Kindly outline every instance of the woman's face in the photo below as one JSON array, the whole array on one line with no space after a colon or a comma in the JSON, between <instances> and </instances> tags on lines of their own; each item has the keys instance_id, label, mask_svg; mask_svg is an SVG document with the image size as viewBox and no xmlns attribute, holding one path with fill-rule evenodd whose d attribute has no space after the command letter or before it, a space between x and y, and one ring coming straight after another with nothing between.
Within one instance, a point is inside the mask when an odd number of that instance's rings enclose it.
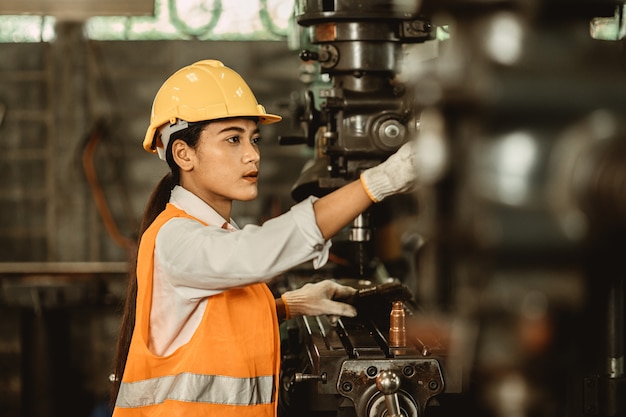
<instances>
[{"instance_id":1,"label":"woman's face","mask_svg":"<svg viewBox=\"0 0 626 417\"><path fill-rule=\"evenodd\" d=\"M190 170L181 170L181 185L201 198L210 205L217 209L223 204L229 204L234 200L248 201L257 197L258 193L257 185L260 157L258 143L261 139L257 124L254 120L240 118L210 122L202 132L196 148L188 148L190 164Z\"/></svg>"}]
</instances>

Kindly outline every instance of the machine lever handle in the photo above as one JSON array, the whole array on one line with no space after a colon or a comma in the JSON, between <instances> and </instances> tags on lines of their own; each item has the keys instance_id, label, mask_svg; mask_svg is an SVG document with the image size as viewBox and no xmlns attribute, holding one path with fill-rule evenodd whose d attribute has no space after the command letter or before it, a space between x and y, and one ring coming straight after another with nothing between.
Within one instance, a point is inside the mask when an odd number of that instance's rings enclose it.
<instances>
[{"instance_id":1,"label":"machine lever handle","mask_svg":"<svg viewBox=\"0 0 626 417\"><path fill-rule=\"evenodd\" d=\"M380 372L376 379L376 385L379 390L384 396L388 412L387 417L403 417L400 408L397 392L400 387L400 377L394 372L385 370Z\"/></svg>"},{"instance_id":2,"label":"machine lever handle","mask_svg":"<svg viewBox=\"0 0 626 417\"><path fill-rule=\"evenodd\" d=\"M294 382L298 383L301 382L305 381L314 380L320 381L325 384L327 381L327 375L325 372L320 375L308 374L299 373L295 373L294 378Z\"/></svg>"}]
</instances>

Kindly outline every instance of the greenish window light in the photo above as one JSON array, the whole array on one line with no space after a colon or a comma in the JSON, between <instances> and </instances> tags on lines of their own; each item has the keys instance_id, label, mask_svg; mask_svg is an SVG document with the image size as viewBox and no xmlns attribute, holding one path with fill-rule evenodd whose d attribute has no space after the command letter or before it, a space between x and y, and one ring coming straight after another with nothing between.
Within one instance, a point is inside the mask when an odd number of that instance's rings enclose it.
<instances>
[{"instance_id":1,"label":"greenish window light","mask_svg":"<svg viewBox=\"0 0 626 417\"><path fill-rule=\"evenodd\" d=\"M54 28L55 18L48 16L20 15L8 15L6 16L0 16L0 42L7 43L25 43L48 42L54 40L55 34Z\"/></svg>"},{"instance_id":2,"label":"greenish window light","mask_svg":"<svg viewBox=\"0 0 626 417\"><path fill-rule=\"evenodd\" d=\"M89 18L85 22L85 37L92 40L227 40L268 40L285 41L293 25L294 0L239 0L235 2L227 0L154 0L154 16L102 16ZM19 16L0 16L0 42L48 42L54 40L55 17L47 16L21 15Z\"/></svg>"},{"instance_id":3,"label":"greenish window light","mask_svg":"<svg viewBox=\"0 0 626 417\"><path fill-rule=\"evenodd\" d=\"M298 36L299 29L294 21L294 9L297 5L295 0L240 0L236 1L222 0L155 0L154 4L155 16L112 16L92 17L85 22L85 37L94 40L185 40L193 39L206 40L288 40L291 45ZM49 42L54 40L56 19L52 16L26 15L0 15L0 43ZM626 37L626 3L616 7L615 16L594 18L590 22L590 34L594 39L609 40L618 40ZM438 30L437 39L443 40L449 37L447 31Z\"/></svg>"},{"instance_id":4,"label":"greenish window light","mask_svg":"<svg viewBox=\"0 0 626 417\"><path fill-rule=\"evenodd\" d=\"M100 40L187 40L191 39L204 40L285 40L293 17L293 0L240 0L236 2L225 0L155 0L155 16L113 17L93 17L86 22L86 34L89 39Z\"/></svg>"},{"instance_id":5,"label":"greenish window light","mask_svg":"<svg viewBox=\"0 0 626 417\"><path fill-rule=\"evenodd\" d=\"M626 4L617 7L614 16L610 17L600 17L592 19L590 23L590 34L594 39L603 40L619 40L626 37Z\"/></svg>"}]
</instances>

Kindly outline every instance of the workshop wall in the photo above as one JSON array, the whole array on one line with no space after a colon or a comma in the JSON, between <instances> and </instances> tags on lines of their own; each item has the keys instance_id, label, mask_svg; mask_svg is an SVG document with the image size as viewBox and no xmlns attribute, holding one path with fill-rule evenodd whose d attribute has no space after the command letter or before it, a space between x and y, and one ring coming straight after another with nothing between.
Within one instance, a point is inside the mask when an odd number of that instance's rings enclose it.
<instances>
[{"instance_id":1,"label":"workshop wall","mask_svg":"<svg viewBox=\"0 0 626 417\"><path fill-rule=\"evenodd\" d=\"M83 164L85 143L98 140L93 156L87 155L87 165L93 165L113 221L122 236L132 239L149 193L166 170L165 164L145 153L140 147L148 122L152 100L161 83L175 70L194 61L207 58L220 59L243 75L267 109L286 116L280 125L263 127L263 164L260 199L246 208L237 206L234 214L247 222L259 218L266 202L275 197L284 198L296 177L305 158L298 158L306 149L299 147L278 147L276 137L295 128L288 110L290 93L303 85L297 80L299 60L296 53L280 42L205 42L183 41L105 42L83 41L80 26L65 25L58 31L59 39L53 44L1 44L0 77L0 103L7 109L0 130L0 162L2 169L0 204L0 261L107 261L124 260L124 253L108 234L92 192L98 189L87 181Z\"/></svg>"},{"instance_id":2,"label":"workshop wall","mask_svg":"<svg viewBox=\"0 0 626 417\"><path fill-rule=\"evenodd\" d=\"M221 60L244 76L267 111L285 116L283 123L262 128L263 135L260 195L257 201L235 205L233 216L240 224L259 222L286 210L292 204L290 189L311 151L302 146L280 147L276 137L300 132L290 113L292 92L304 87L297 78L300 64L296 51L289 50L286 43L265 41L253 42L153 41L100 42L84 40L81 24L65 23L57 25L57 39L52 43L0 44L0 172L0 261L5 267L0 273L0 405L2 416L88 416L105 401L109 386L108 377L115 344L126 279L125 263L131 254L143 208L156 183L167 172L166 164L142 150L141 144L149 119L152 100L162 82L174 71L197 60L209 58ZM48 264L67 265L66 269L47 270ZM90 265L86 272L72 265ZM31 270L20 265L45 265Z\"/></svg>"}]
</instances>

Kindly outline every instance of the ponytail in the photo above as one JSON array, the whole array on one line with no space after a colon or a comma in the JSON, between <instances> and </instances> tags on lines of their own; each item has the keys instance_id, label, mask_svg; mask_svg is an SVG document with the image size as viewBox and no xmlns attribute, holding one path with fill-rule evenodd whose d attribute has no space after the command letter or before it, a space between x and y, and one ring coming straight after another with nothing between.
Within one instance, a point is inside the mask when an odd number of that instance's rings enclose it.
<instances>
[{"instance_id":1,"label":"ponytail","mask_svg":"<svg viewBox=\"0 0 626 417\"><path fill-rule=\"evenodd\" d=\"M155 188L150 197L144 213L140 227L139 236L143 235L145 231L156 218L165 208L170 198L171 191L177 183L174 179L174 175L170 172L162 178Z\"/></svg>"},{"instance_id":2,"label":"ponytail","mask_svg":"<svg viewBox=\"0 0 626 417\"><path fill-rule=\"evenodd\" d=\"M142 218L138 235L140 240L145 231L165 208L169 201L172 189L180 183L180 169L173 160L171 150L171 144L177 139L183 140L189 145L193 147L197 145L201 134L208 122L200 122L192 125L187 129L176 133L176 137L171 137L166 154L166 159L171 171L163 177L152 192ZM111 408L115 405L127 359L135 323L136 313L137 283L136 269L137 265L137 253L136 253L130 264L127 289L116 352L114 361L110 399Z\"/></svg>"},{"instance_id":3,"label":"ponytail","mask_svg":"<svg viewBox=\"0 0 626 417\"><path fill-rule=\"evenodd\" d=\"M126 295L114 363L110 396L111 407L114 407L121 383L122 377L125 367L135 323L136 313L137 283L136 269L137 263L137 252L130 264ZM170 197L171 191L178 181L174 180L174 175L170 172L163 177L157 185L151 195L147 205L140 225L139 236L141 237L145 231L161 212L165 209Z\"/></svg>"}]
</instances>

